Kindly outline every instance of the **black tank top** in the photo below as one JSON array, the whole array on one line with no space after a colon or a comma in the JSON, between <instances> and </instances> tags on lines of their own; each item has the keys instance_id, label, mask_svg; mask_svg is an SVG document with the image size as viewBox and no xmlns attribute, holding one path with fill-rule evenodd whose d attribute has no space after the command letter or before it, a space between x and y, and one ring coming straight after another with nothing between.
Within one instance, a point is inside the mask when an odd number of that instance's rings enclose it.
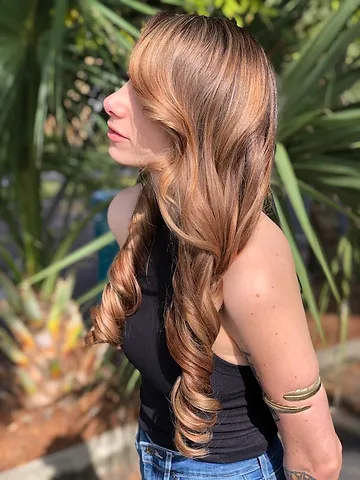
<instances>
[{"instance_id":1,"label":"black tank top","mask_svg":"<svg viewBox=\"0 0 360 480\"><path fill-rule=\"evenodd\" d=\"M126 319L123 341L123 350L128 359L141 372L140 408L139 423L154 443L175 451L174 439L173 415L170 400L170 391L181 370L168 351L165 333L163 312L172 290L171 278L174 262L174 254L169 229L160 215L150 253L147 274L141 274L137 276L142 292L142 303L136 312ZM209 455L198 461L218 463L228 463L256 457L264 453L268 445L277 433L277 427L267 406L262 399L262 392L249 366L235 365L224 360L214 354L214 370L211 376L211 381L214 397L220 400L222 407L216 424L213 428L213 437L208 445Z\"/></svg>"}]
</instances>

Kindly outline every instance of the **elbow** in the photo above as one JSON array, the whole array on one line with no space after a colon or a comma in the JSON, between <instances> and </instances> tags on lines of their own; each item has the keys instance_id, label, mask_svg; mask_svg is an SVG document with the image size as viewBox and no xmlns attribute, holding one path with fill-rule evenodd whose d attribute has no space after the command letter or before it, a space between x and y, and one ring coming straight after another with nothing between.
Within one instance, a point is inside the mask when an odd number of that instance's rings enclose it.
<instances>
[{"instance_id":1,"label":"elbow","mask_svg":"<svg viewBox=\"0 0 360 480\"><path fill-rule=\"evenodd\" d=\"M342 466L342 446L340 441L338 441L337 449L336 450L329 461L323 462L314 469L316 472L315 478L318 480L338 480L339 478Z\"/></svg>"},{"instance_id":2,"label":"elbow","mask_svg":"<svg viewBox=\"0 0 360 480\"><path fill-rule=\"evenodd\" d=\"M338 480L339 478L342 465L342 446L340 442L336 437L337 440L335 446L333 446L321 455L319 454L311 459L308 452L299 462L299 457L295 459L285 455L284 460L284 467L289 464L289 467L284 468L290 476L286 476L286 479L297 478L306 478L320 480ZM303 477L292 477L291 473L303 474Z\"/></svg>"}]
</instances>

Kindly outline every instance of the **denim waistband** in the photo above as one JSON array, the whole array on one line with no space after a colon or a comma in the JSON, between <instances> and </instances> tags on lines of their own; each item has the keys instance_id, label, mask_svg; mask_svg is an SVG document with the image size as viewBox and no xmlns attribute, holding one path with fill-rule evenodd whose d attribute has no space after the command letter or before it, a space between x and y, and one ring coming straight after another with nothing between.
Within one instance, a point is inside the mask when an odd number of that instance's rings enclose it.
<instances>
[{"instance_id":1,"label":"denim waistband","mask_svg":"<svg viewBox=\"0 0 360 480\"><path fill-rule=\"evenodd\" d=\"M162 447L154 443L143 429L139 428L136 440L136 447L139 453L142 466L143 477L145 480L155 478L193 479L199 479L203 480L208 479L226 478L228 480L237 479L266 478L275 478L273 474L281 469L282 465L283 450L279 438L276 436L269 446L265 453L260 456L235 462L227 463L217 463L195 460L185 457L179 452ZM156 471L157 474L164 473L161 477L152 477L149 473L145 476L144 471L148 472L151 470ZM279 476L278 479L286 478Z\"/></svg>"}]
</instances>

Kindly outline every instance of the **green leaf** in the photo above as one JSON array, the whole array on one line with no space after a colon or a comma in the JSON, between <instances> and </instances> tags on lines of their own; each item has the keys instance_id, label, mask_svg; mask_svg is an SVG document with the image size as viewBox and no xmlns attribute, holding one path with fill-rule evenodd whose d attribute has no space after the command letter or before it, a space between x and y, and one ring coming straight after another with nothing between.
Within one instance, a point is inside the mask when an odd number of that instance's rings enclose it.
<instances>
[{"instance_id":1,"label":"green leaf","mask_svg":"<svg viewBox=\"0 0 360 480\"><path fill-rule=\"evenodd\" d=\"M140 34L139 30L132 25L123 18L117 14L100 2L95 0L91 0L91 7L96 11L98 15L102 15L105 18L109 20L116 26L127 32L135 38L139 38Z\"/></svg>"},{"instance_id":2,"label":"green leaf","mask_svg":"<svg viewBox=\"0 0 360 480\"><path fill-rule=\"evenodd\" d=\"M295 134L313 121L317 117L322 113L322 109L317 109L312 111L303 113L299 115L295 116L291 118L288 121L279 123L278 136L278 140L281 142Z\"/></svg>"},{"instance_id":3,"label":"green leaf","mask_svg":"<svg viewBox=\"0 0 360 480\"><path fill-rule=\"evenodd\" d=\"M354 86L356 82L359 82L360 76L360 67L358 68L354 68L350 70L344 75L337 79L336 83L332 92L332 99L331 104L334 104L335 102L340 103L339 101L341 94L350 89Z\"/></svg>"},{"instance_id":4,"label":"green leaf","mask_svg":"<svg viewBox=\"0 0 360 480\"><path fill-rule=\"evenodd\" d=\"M27 279L26 282L31 285L47 278L48 276L58 272L76 263L86 257L100 250L104 247L110 244L115 240L111 232L107 232L96 239L88 243L84 246L73 252L63 259L52 264L38 273Z\"/></svg>"},{"instance_id":5,"label":"green leaf","mask_svg":"<svg viewBox=\"0 0 360 480\"><path fill-rule=\"evenodd\" d=\"M51 333L52 336L55 340L57 338L60 330L62 315L65 309L70 301L72 297L73 292L75 283L75 278L74 274L69 274L66 279L60 278L57 281L50 311L46 326L47 330Z\"/></svg>"},{"instance_id":6,"label":"green leaf","mask_svg":"<svg viewBox=\"0 0 360 480\"><path fill-rule=\"evenodd\" d=\"M65 15L68 8L68 0L58 0L54 3L53 18L50 34L50 40L48 46L48 50L42 65L41 78L39 87L36 112L35 116L34 135L34 156L35 164L39 166L43 151L44 137L44 124L48 108L49 82L51 71L56 69L55 65L57 56L60 49L64 30Z\"/></svg>"},{"instance_id":7,"label":"green leaf","mask_svg":"<svg viewBox=\"0 0 360 480\"><path fill-rule=\"evenodd\" d=\"M2 318L16 340L20 345L22 349L31 348L35 346L35 341L30 331L26 326L22 320L13 312L5 302L0 300L0 313Z\"/></svg>"},{"instance_id":8,"label":"green leaf","mask_svg":"<svg viewBox=\"0 0 360 480\"><path fill-rule=\"evenodd\" d=\"M0 5L0 94L0 132L3 132L8 124L8 117L10 112L14 111L18 111L19 101L19 86L22 80L24 72L24 66L26 61L27 49L27 42L24 33L24 25L28 20L33 2L25 2L20 0L15 2L2 1Z\"/></svg>"},{"instance_id":9,"label":"green leaf","mask_svg":"<svg viewBox=\"0 0 360 480\"><path fill-rule=\"evenodd\" d=\"M24 353L20 350L11 337L6 331L0 328L0 350L15 364L24 366L28 364L28 359Z\"/></svg>"},{"instance_id":10,"label":"green leaf","mask_svg":"<svg viewBox=\"0 0 360 480\"><path fill-rule=\"evenodd\" d=\"M314 253L320 264L329 283L331 289L337 301L340 301L340 296L331 273L324 254L317 237L312 227L303 202L296 176L285 148L282 144L278 144L275 158L275 162L278 173L282 181L282 184L285 189L298 220Z\"/></svg>"},{"instance_id":11,"label":"green leaf","mask_svg":"<svg viewBox=\"0 0 360 480\"><path fill-rule=\"evenodd\" d=\"M344 124L344 120L349 122L344 125L352 126L354 121L360 121L360 108L348 107L349 108L337 110L333 112L329 112L325 115L317 120L314 125L322 125L326 126L328 124L332 125L336 128L338 128L338 125Z\"/></svg>"},{"instance_id":12,"label":"green leaf","mask_svg":"<svg viewBox=\"0 0 360 480\"><path fill-rule=\"evenodd\" d=\"M74 301L67 305L66 311L69 318L66 324L65 332L64 337L64 342L62 347L62 351L66 354L75 349L79 346L79 342L84 332L84 326L82 318L77 306Z\"/></svg>"},{"instance_id":13,"label":"green leaf","mask_svg":"<svg viewBox=\"0 0 360 480\"><path fill-rule=\"evenodd\" d=\"M274 199L280 222L281 227L288 240L293 256L296 267L296 270L299 277L303 292L303 296L308 306L310 312L314 319L321 338L324 344L326 343L324 332L321 322L321 318L319 312L311 286L306 267L304 263L294 238L280 202L275 192L273 192Z\"/></svg>"},{"instance_id":14,"label":"green leaf","mask_svg":"<svg viewBox=\"0 0 360 480\"><path fill-rule=\"evenodd\" d=\"M161 2L162 3L168 5L177 6L183 8L184 6L184 0L160 0Z\"/></svg>"},{"instance_id":15,"label":"green leaf","mask_svg":"<svg viewBox=\"0 0 360 480\"><path fill-rule=\"evenodd\" d=\"M95 215L103 210L109 206L110 200L106 200L108 201L100 202L91 208L89 214L85 218L80 221L73 224L69 233L64 237L52 259L53 263L59 261L64 258L67 253L80 233L85 229L89 222L93 219ZM50 296L54 288L57 276L58 271L53 275L49 275L42 286L41 291L41 296L46 299Z\"/></svg>"},{"instance_id":16,"label":"green leaf","mask_svg":"<svg viewBox=\"0 0 360 480\"><path fill-rule=\"evenodd\" d=\"M354 223L360 227L360 216L352 212L354 211L349 210L349 207L342 206L340 203L332 199L327 195L321 192L317 189L302 181L298 179L298 184L302 192L303 192L309 196L323 204L324 204L336 211L343 214L353 221Z\"/></svg>"},{"instance_id":17,"label":"green leaf","mask_svg":"<svg viewBox=\"0 0 360 480\"><path fill-rule=\"evenodd\" d=\"M360 126L354 120L351 125L344 122L331 125L330 123L319 128L314 127L314 130L312 134L307 136L305 140L292 146L288 149L291 154L304 154L311 152L312 155L316 154L318 155L330 152L333 150L338 152L342 150L351 148L351 144L357 142L360 136Z\"/></svg>"},{"instance_id":18,"label":"green leaf","mask_svg":"<svg viewBox=\"0 0 360 480\"><path fill-rule=\"evenodd\" d=\"M10 253L4 246L0 244L0 256L8 269L11 273L12 274L15 281L18 282L22 279L22 274L15 262L12 255ZM1 278L0 281L1 283Z\"/></svg>"},{"instance_id":19,"label":"green leaf","mask_svg":"<svg viewBox=\"0 0 360 480\"><path fill-rule=\"evenodd\" d=\"M284 74L284 81L289 89L293 91L301 86L301 82L305 79L307 75L313 71L323 53L327 51L336 40L346 23L360 4L360 0L344 0L338 10L334 12L327 18L323 22L316 30L314 34L309 36L295 60L289 65Z\"/></svg>"},{"instance_id":20,"label":"green leaf","mask_svg":"<svg viewBox=\"0 0 360 480\"><path fill-rule=\"evenodd\" d=\"M34 380L32 379L30 374L25 370L19 367L16 371L16 375L18 379L21 386L26 393L27 395L31 396L35 394L38 390L37 386Z\"/></svg>"},{"instance_id":21,"label":"green leaf","mask_svg":"<svg viewBox=\"0 0 360 480\"><path fill-rule=\"evenodd\" d=\"M138 370L137 370L133 367L134 369L129 379L128 378L127 384L125 390L125 397L130 397L134 391L136 386L138 383L140 379L140 374Z\"/></svg>"},{"instance_id":22,"label":"green leaf","mask_svg":"<svg viewBox=\"0 0 360 480\"><path fill-rule=\"evenodd\" d=\"M7 301L15 313L22 313L22 301L21 297L17 288L9 278L4 273L0 272L0 287L2 287L5 293Z\"/></svg>"},{"instance_id":23,"label":"green leaf","mask_svg":"<svg viewBox=\"0 0 360 480\"><path fill-rule=\"evenodd\" d=\"M333 187L350 189L359 190L360 188L360 181L358 178L346 177L341 177L329 176L323 175L320 180L322 184ZM319 182L315 181L314 182L315 185Z\"/></svg>"},{"instance_id":24,"label":"green leaf","mask_svg":"<svg viewBox=\"0 0 360 480\"><path fill-rule=\"evenodd\" d=\"M296 89L294 84L287 85L286 88L292 88L292 93L291 97L292 101L292 105L288 105L293 113L299 111L301 112L303 100L307 100L310 89L318 90L318 85L319 79L323 78L326 73L337 64L340 58L343 58L349 44L359 36L359 28L357 24L338 35L327 49L323 51L321 55L312 67L307 73L303 72L303 76L300 84L296 84Z\"/></svg>"},{"instance_id":25,"label":"green leaf","mask_svg":"<svg viewBox=\"0 0 360 480\"><path fill-rule=\"evenodd\" d=\"M82 305L88 302L93 299L102 292L104 288L108 282L107 280L104 280L92 288L82 295L76 300L77 304L81 306Z\"/></svg>"},{"instance_id":26,"label":"green leaf","mask_svg":"<svg viewBox=\"0 0 360 480\"><path fill-rule=\"evenodd\" d=\"M23 307L23 311L27 318L27 321L35 326L41 326L43 322L43 313L39 302L34 291L27 282L24 282L19 285L20 292L22 299Z\"/></svg>"},{"instance_id":27,"label":"green leaf","mask_svg":"<svg viewBox=\"0 0 360 480\"><path fill-rule=\"evenodd\" d=\"M122 4L147 15L153 15L160 10L136 0L118 0L119 3Z\"/></svg>"},{"instance_id":28,"label":"green leaf","mask_svg":"<svg viewBox=\"0 0 360 480\"><path fill-rule=\"evenodd\" d=\"M354 161L350 159L346 159L340 154L338 158L334 158L330 156L317 156L309 162L294 162L293 167L297 174L301 174L304 172L308 172L312 178L316 177L317 181L321 181L322 175L318 174L333 174L334 176L355 177L360 178L360 161Z\"/></svg>"}]
</instances>

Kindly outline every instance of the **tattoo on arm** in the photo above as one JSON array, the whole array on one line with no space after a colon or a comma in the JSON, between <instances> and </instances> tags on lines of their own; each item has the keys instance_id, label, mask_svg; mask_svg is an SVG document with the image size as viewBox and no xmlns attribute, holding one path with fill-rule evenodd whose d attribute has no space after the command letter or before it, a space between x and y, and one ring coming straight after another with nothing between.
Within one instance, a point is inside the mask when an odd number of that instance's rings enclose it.
<instances>
[{"instance_id":1,"label":"tattoo on arm","mask_svg":"<svg viewBox=\"0 0 360 480\"><path fill-rule=\"evenodd\" d=\"M289 480L316 480L315 478L308 474L304 472L295 471L289 470L284 467L284 471L286 479Z\"/></svg>"},{"instance_id":2,"label":"tattoo on arm","mask_svg":"<svg viewBox=\"0 0 360 480\"><path fill-rule=\"evenodd\" d=\"M250 360L251 354L242 350L241 350L247 361L251 369L259 384L263 391L263 398L265 402L268 406L271 413L275 421L279 421L280 419L277 413L284 413L291 414L301 412L309 409L312 405L292 406L286 405L276 402L272 400L265 394L264 389L256 372L254 365ZM321 381L319 376L314 383L308 387L291 391L283 395L284 399L290 402L296 402L304 400L309 398L316 394L320 390L321 386Z\"/></svg>"},{"instance_id":3,"label":"tattoo on arm","mask_svg":"<svg viewBox=\"0 0 360 480\"><path fill-rule=\"evenodd\" d=\"M260 378L258 376L256 372L254 364L250 361L251 354L241 349L240 349L242 353L245 357L251 369L259 384L261 388L263 388L261 384Z\"/></svg>"},{"instance_id":4,"label":"tattoo on arm","mask_svg":"<svg viewBox=\"0 0 360 480\"><path fill-rule=\"evenodd\" d=\"M242 353L245 357L248 363L249 367L250 367L262 390L264 390L259 377L256 372L255 367L250 358L251 356L251 354L241 349L240 349ZM280 419L275 410L268 405L270 412L275 422L278 422Z\"/></svg>"}]
</instances>

